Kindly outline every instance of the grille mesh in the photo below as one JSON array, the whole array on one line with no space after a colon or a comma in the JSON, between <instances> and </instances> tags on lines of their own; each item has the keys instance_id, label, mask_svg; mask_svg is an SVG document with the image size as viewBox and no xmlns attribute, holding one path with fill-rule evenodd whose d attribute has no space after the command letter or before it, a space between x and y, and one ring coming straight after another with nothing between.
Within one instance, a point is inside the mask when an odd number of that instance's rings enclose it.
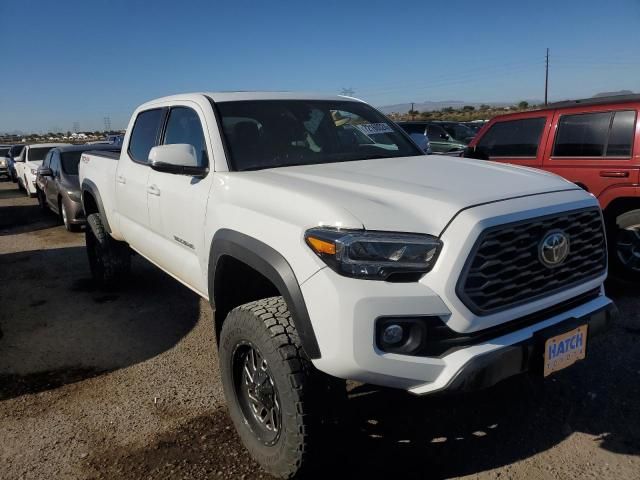
<instances>
[{"instance_id":1,"label":"grille mesh","mask_svg":"<svg viewBox=\"0 0 640 480\"><path fill-rule=\"evenodd\" d=\"M458 283L458 295L468 308L475 313L484 315L506 309L556 292L562 289L588 280L602 274L606 267L606 247L604 230L599 209L586 209L489 228L481 234L472 252L472 258L468 263ZM547 267L539 260L539 246L545 236L553 230L561 230L570 237L570 250L567 258L562 264L554 268Z\"/></svg>"}]
</instances>

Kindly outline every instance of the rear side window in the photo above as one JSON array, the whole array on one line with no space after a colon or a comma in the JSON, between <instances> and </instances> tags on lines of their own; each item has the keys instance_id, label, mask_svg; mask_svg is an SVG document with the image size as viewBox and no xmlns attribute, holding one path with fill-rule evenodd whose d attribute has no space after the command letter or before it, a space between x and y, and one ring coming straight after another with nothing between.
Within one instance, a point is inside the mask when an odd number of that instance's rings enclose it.
<instances>
[{"instance_id":1,"label":"rear side window","mask_svg":"<svg viewBox=\"0 0 640 480\"><path fill-rule=\"evenodd\" d=\"M134 161L142 163L147 163L150 150L157 144L158 135L164 110L162 109L155 109L139 113L133 127L129 144L129 154Z\"/></svg>"},{"instance_id":2,"label":"rear side window","mask_svg":"<svg viewBox=\"0 0 640 480\"><path fill-rule=\"evenodd\" d=\"M176 107L171 109L165 131L164 144L188 144L193 146L198 157L198 166L207 166L208 162L206 152L206 147L202 125L196 112L190 108L184 107Z\"/></svg>"},{"instance_id":3,"label":"rear side window","mask_svg":"<svg viewBox=\"0 0 640 480\"><path fill-rule=\"evenodd\" d=\"M508 121L498 122L493 125L480 140L476 148L477 153L481 158L498 157L536 157L539 144L543 129L546 122L546 117L539 117Z\"/></svg>"},{"instance_id":4,"label":"rear side window","mask_svg":"<svg viewBox=\"0 0 640 480\"><path fill-rule=\"evenodd\" d=\"M561 116L558 123L558 128L553 153L553 157L601 157L605 156L620 157L629 157L631 153L636 115L636 111L620 111L616 112L603 112Z\"/></svg>"},{"instance_id":5,"label":"rear side window","mask_svg":"<svg viewBox=\"0 0 640 480\"><path fill-rule=\"evenodd\" d=\"M431 141L435 141L446 140L447 132L441 127L437 125L427 125L427 136Z\"/></svg>"},{"instance_id":6,"label":"rear side window","mask_svg":"<svg viewBox=\"0 0 640 480\"><path fill-rule=\"evenodd\" d=\"M627 157L631 156L635 125L636 115L636 111L617 111L614 116L609 136L605 156Z\"/></svg>"},{"instance_id":7,"label":"rear side window","mask_svg":"<svg viewBox=\"0 0 640 480\"><path fill-rule=\"evenodd\" d=\"M404 131L410 134L419 134L424 135L426 132L426 126L423 124L402 124L401 127Z\"/></svg>"}]
</instances>

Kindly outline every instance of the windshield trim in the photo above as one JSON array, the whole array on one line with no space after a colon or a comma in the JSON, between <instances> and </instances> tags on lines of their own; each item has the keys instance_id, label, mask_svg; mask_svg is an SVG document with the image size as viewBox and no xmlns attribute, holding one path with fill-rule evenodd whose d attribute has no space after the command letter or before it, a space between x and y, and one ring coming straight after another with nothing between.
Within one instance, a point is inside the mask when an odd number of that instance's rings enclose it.
<instances>
[{"instance_id":1,"label":"windshield trim","mask_svg":"<svg viewBox=\"0 0 640 480\"><path fill-rule=\"evenodd\" d=\"M260 102L267 101L271 102L278 101L273 99L253 100L228 100L216 102L209 96L205 95L212 108L216 122L218 133L221 139L227 166L229 172L257 171L306 165L318 165L340 163L358 161L377 160L385 158L401 158L409 156L421 156L426 155L407 133L398 125L384 114L374 107L365 102L358 101L345 98L341 101L365 105L373 110L388 120L389 124L396 133L405 138L410 145L414 148L416 154L410 155L399 155L371 156L367 158L358 158L312 163L307 163L300 165L295 165L287 164L251 169L239 169L234 165L233 158L230 153L231 150L223 130L222 117L216 104L223 103ZM335 100L319 99L300 99L300 101L321 101L330 102ZM295 99L283 99L283 101L292 101Z\"/></svg>"}]
</instances>

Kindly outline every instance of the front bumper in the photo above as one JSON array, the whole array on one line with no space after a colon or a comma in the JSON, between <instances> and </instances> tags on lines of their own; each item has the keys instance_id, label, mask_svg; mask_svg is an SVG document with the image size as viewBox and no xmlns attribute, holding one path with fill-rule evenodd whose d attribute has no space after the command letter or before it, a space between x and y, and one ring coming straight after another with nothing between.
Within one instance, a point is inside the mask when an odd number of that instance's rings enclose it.
<instances>
[{"instance_id":1,"label":"front bumper","mask_svg":"<svg viewBox=\"0 0 640 480\"><path fill-rule=\"evenodd\" d=\"M607 330L610 325L617 317L618 313L617 309L612 302L583 317L569 319L540 330L526 340L476 357L472 359L462 367L443 389L449 392L462 392L478 390L489 387L509 377L527 372L541 374L543 369L544 343L547 338L569 331L582 325L588 325L587 350L591 345L592 339ZM418 387L413 393L422 393Z\"/></svg>"},{"instance_id":2,"label":"front bumper","mask_svg":"<svg viewBox=\"0 0 640 480\"><path fill-rule=\"evenodd\" d=\"M312 361L317 368L333 376L389 387L404 389L417 394L425 394L457 388L462 389L461 385L492 384L492 378L500 379L531 369L533 352L523 353L522 343L533 342L548 328L556 326L562 330L577 319L587 319L601 311L614 309L612 301L604 295L602 285L607 273L549 295L503 311L482 316L472 313L456 296L455 285L478 235L486 228L519 220L594 206L596 201L580 192L567 191L517 199L479 206L461 212L442 234L443 248L434 269L416 283L395 283L358 280L340 276L328 268L323 268L301 284L301 288L320 348L321 357ZM383 317L438 317L446 327L457 334L473 337L474 341L434 355L421 355L381 351L376 342L376 321ZM485 374L488 381L470 380Z\"/></svg>"},{"instance_id":3,"label":"front bumper","mask_svg":"<svg viewBox=\"0 0 640 480\"><path fill-rule=\"evenodd\" d=\"M68 222L73 225L81 225L86 223L86 219L82 205L80 201L76 201L68 197L63 200L65 202L68 218Z\"/></svg>"}]
</instances>

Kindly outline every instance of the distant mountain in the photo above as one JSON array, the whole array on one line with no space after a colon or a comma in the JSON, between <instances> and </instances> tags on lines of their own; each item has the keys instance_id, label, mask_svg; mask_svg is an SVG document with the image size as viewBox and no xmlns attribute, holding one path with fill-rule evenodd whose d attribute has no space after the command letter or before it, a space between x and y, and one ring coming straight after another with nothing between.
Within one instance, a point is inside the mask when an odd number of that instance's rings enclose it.
<instances>
[{"instance_id":1,"label":"distant mountain","mask_svg":"<svg viewBox=\"0 0 640 480\"><path fill-rule=\"evenodd\" d=\"M504 107L517 104L520 100L512 102L470 102L458 100L446 100L442 101L426 101L413 104L416 111L436 111L451 107L455 109L460 109L466 105L477 107L484 104L496 107ZM411 103L402 103L400 104L396 104L383 106L379 106L378 109L384 113L388 114L393 113L407 113L411 108ZM542 100L525 100L531 105L540 104Z\"/></svg>"},{"instance_id":2,"label":"distant mountain","mask_svg":"<svg viewBox=\"0 0 640 480\"><path fill-rule=\"evenodd\" d=\"M591 98L605 97L623 95L633 95L634 93L633 91L627 90L618 90L620 91L606 92L601 92L596 94Z\"/></svg>"}]
</instances>

